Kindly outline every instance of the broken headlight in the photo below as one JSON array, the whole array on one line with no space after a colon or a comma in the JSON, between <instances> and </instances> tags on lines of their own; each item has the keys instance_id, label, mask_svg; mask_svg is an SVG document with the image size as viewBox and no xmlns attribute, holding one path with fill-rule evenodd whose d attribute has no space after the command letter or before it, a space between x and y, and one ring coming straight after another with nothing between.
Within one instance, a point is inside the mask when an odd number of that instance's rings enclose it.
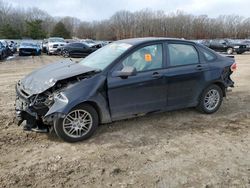
<instances>
[{"instance_id":1,"label":"broken headlight","mask_svg":"<svg viewBox=\"0 0 250 188\"><path fill-rule=\"evenodd\" d=\"M29 104L32 106L38 107L51 106L53 104L54 100L53 94L52 94L48 92L49 93L44 93L36 95L37 96L32 96L30 99L31 103Z\"/></svg>"},{"instance_id":2,"label":"broken headlight","mask_svg":"<svg viewBox=\"0 0 250 188\"><path fill-rule=\"evenodd\" d=\"M63 102L68 103L68 98L65 96L66 95L61 92L60 92L56 94L54 98L57 100L59 100Z\"/></svg>"}]
</instances>

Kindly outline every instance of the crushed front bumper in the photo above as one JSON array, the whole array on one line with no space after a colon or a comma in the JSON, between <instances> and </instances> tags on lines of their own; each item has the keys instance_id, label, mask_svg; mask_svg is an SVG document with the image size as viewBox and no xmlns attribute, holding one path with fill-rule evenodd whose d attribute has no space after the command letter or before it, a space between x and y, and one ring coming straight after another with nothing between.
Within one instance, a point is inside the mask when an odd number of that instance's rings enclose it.
<instances>
[{"instance_id":1,"label":"crushed front bumper","mask_svg":"<svg viewBox=\"0 0 250 188\"><path fill-rule=\"evenodd\" d=\"M29 100L29 99L26 98L22 96L17 88L16 89L16 93L17 93L16 97L15 106L15 110L16 114L15 115L14 121L19 127L24 121L26 122L23 127L25 131L26 130L28 131L43 132L49 132L49 126L44 124L41 117L38 113L39 112L34 111L33 107Z\"/></svg>"}]
</instances>

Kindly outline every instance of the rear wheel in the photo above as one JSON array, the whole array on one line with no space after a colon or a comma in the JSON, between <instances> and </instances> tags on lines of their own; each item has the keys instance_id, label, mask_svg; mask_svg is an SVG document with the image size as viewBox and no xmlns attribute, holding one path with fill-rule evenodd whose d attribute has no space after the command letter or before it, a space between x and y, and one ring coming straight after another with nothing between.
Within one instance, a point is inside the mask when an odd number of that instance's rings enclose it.
<instances>
[{"instance_id":1,"label":"rear wheel","mask_svg":"<svg viewBox=\"0 0 250 188\"><path fill-rule=\"evenodd\" d=\"M199 105L197 106L198 110L204 113L209 114L213 113L217 111L221 105L223 99L223 95L222 90L219 86L215 85L212 85L208 87L202 92L202 94L200 98Z\"/></svg>"},{"instance_id":2,"label":"rear wheel","mask_svg":"<svg viewBox=\"0 0 250 188\"><path fill-rule=\"evenodd\" d=\"M55 120L54 124L54 128L57 135L62 139L67 142L75 142L84 140L90 137L94 133L98 126L99 121L98 120L98 115L95 109L91 106L87 104L83 104L78 106L74 108L63 118Z\"/></svg>"}]
</instances>

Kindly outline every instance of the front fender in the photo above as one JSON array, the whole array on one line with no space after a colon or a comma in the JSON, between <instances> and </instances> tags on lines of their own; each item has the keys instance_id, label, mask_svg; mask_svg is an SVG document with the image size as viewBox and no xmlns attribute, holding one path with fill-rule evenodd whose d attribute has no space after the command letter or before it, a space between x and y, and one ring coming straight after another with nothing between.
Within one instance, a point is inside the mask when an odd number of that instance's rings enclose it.
<instances>
[{"instance_id":1,"label":"front fender","mask_svg":"<svg viewBox=\"0 0 250 188\"><path fill-rule=\"evenodd\" d=\"M85 102L87 103L94 104L93 108L98 108L96 109L99 115L100 121L102 123L106 123L111 122L111 118L108 104L107 100L105 96L105 82L106 80L104 76L98 76L96 77L83 80L69 87L63 91L62 92L65 96L67 99L67 101L61 100L57 98L55 98L55 102L54 103L44 117L44 119L48 119L53 115L58 114L62 117L67 114L71 109L80 104Z\"/></svg>"}]
</instances>

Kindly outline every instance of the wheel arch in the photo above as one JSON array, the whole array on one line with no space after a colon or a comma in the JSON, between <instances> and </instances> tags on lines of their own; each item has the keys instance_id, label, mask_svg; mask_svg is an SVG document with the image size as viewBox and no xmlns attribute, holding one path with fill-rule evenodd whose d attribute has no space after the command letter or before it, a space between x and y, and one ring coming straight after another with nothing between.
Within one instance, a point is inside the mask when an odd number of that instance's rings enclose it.
<instances>
[{"instance_id":1,"label":"wheel arch","mask_svg":"<svg viewBox=\"0 0 250 188\"><path fill-rule=\"evenodd\" d=\"M112 120L110 114L109 109L106 104L101 101L88 100L84 100L79 103L74 103L69 105L65 107L60 105L60 104L54 106L54 108L49 110L45 116L44 119L48 119L46 120L49 121L55 117L59 117L55 114L57 114L61 117L68 113L71 110L76 107L84 104L88 104L89 105L95 109L98 115L99 122L102 123L108 123L112 122Z\"/></svg>"},{"instance_id":2,"label":"wheel arch","mask_svg":"<svg viewBox=\"0 0 250 188\"><path fill-rule=\"evenodd\" d=\"M102 122L102 118L103 120L102 116L102 112L100 108L96 102L92 101L85 101L75 106L76 107L77 106L86 104L92 106L96 111L98 115L98 118L99 122Z\"/></svg>"},{"instance_id":3,"label":"wheel arch","mask_svg":"<svg viewBox=\"0 0 250 188\"><path fill-rule=\"evenodd\" d=\"M202 94L204 91L205 90L212 85L216 85L220 87L222 91L223 97L227 96L226 95L226 88L223 82L219 81L213 81L215 82L211 82L204 87L199 94L197 99L198 101L196 102L200 103L198 102L202 95Z\"/></svg>"},{"instance_id":4,"label":"wheel arch","mask_svg":"<svg viewBox=\"0 0 250 188\"><path fill-rule=\"evenodd\" d=\"M207 113L208 114L216 112L219 108L223 99L223 98L225 95L226 94L225 89L226 88L224 84L223 83L219 81L214 81L216 82L212 82L206 85L202 91L199 98L200 99L198 105L197 104L196 109L203 113ZM203 99L205 93L204 93L209 87L213 87L211 86L216 87L217 87L221 89L221 99L219 103L219 106L214 109L214 112L213 110L211 111L207 111L205 108L204 110Z\"/></svg>"},{"instance_id":5,"label":"wheel arch","mask_svg":"<svg viewBox=\"0 0 250 188\"><path fill-rule=\"evenodd\" d=\"M224 98L226 95L226 88L224 84L224 83L218 81L216 82L215 82L209 85L213 85L212 84L219 86L221 88L223 95Z\"/></svg>"}]
</instances>

